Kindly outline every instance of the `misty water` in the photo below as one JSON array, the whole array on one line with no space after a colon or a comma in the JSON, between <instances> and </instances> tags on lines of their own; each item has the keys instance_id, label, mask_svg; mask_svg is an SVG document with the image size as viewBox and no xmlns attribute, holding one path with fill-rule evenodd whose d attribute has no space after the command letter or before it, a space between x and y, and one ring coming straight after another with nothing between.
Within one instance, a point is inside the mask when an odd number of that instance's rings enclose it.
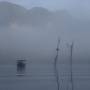
<instances>
[{"instance_id":1,"label":"misty water","mask_svg":"<svg viewBox=\"0 0 90 90\"><path fill-rule=\"evenodd\" d=\"M1 65L0 68L0 90L57 90L57 87L55 75L53 69L53 64L52 62L48 62L44 61L45 62L39 61L37 62L38 61L27 64L26 72L25 75L20 77L21 76L16 76L16 65ZM89 90L90 88L90 84L89 86L90 80L90 73L88 73L88 66L84 64L75 64L77 65L73 65L73 72L74 88L76 90L86 90L84 89ZM61 90L67 90L67 88L71 88L68 86L70 86L70 82L69 81L70 77L69 72L69 66L66 64L58 64L59 73L60 85Z\"/></svg>"}]
</instances>

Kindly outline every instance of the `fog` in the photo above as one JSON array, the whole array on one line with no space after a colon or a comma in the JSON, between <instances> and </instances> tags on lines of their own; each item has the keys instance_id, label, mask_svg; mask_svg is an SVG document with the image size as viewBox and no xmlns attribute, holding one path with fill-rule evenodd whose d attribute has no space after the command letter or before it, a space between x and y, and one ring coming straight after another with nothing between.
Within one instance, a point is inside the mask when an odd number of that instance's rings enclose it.
<instances>
[{"instance_id":1,"label":"fog","mask_svg":"<svg viewBox=\"0 0 90 90\"><path fill-rule=\"evenodd\" d=\"M69 29L64 27L64 22L62 28L58 29L60 28L55 27L55 30L53 27L55 26L49 27L49 26L45 29L46 28L42 29L34 28L27 26L15 24L16 25L12 24L9 27L5 27L1 28L0 35L0 42L1 58L0 62L9 63L14 61L14 64L17 59L27 59L32 61L35 60L49 60L51 58L53 59L50 61L53 61L55 54L56 56L56 52L57 40L59 36L61 40L60 47L60 56L62 55L67 58L67 54L69 57L69 46L67 46L73 42L74 42L74 48L73 57L76 61L81 58L82 62L84 61L82 60L89 60L90 56L89 57L90 50L89 33L90 33L89 28L87 28L83 29L82 26L80 27L80 31L77 25L77 27L73 26L69 27ZM82 28L82 31L81 29ZM11 62L8 62L9 61Z\"/></svg>"},{"instance_id":2,"label":"fog","mask_svg":"<svg viewBox=\"0 0 90 90\"><path fill-rule=\"evenodd\" d=\"M90 84L89 86L90 80L89 81L90 71L90 64L89 66L90 60L89 62L90 56L90 39L89 41L90 35L90 15L89 10L90 12L90 5L89 7L90 1L88 0L55 0L26 0L22 0L22 2L19 0L0 0L0 90L4 90L8 89L9 90L57 90L57 83L60 87L60 90L72 90L73 87L74 89L75 90L90 90ZM24 72L22 77L18 76L18 65L17 60L27 60L25 61L27 62L22 64L26 66L19 66L20 67L24 67L25 72ZM60 39L60 45L58 50L57 48L58 39ZM59 49L59 52L57 58L55 58L57 53ZM72 51L70 47L72 45L73 42L73 44ZM60 80L59 84L55 81ZM57 78L58 75L58 80ZM70 85L73 84L72 86Z\"/></svg>"}]
</instances>

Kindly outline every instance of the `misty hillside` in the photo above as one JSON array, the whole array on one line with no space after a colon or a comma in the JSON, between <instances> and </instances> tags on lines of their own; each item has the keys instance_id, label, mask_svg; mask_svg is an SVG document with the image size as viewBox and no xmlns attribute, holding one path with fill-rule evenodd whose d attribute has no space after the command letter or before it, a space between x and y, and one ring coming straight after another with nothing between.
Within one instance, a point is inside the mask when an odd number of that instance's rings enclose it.
<instances>
[{"instance_id":1,"label":"misty hillside","mask_svg":"<svg viewBox=\"0 0 90 90\"><path fill-rule=\"evenodd\" d=\"M30 22L31 26L36 27L43 27L47 26L48 22L50 21L51 15L52 13L46 9L41 7L35 7L33 8L28 11L28 15L29 17L28 18Z\"/></svg>"},{"instance_id":2,"label":"misty hillside","mask_svg":"<svg viewBox=\"0 0 90 90\"><path fill-rule=\"evenodd\" d=\"M17 23L21 23L23 18L24 18L25 14L27 10L25 8L18 5L7 2L0 2L0 26L1 26L5 25L3 26L8 25L15 22Z\"/></svg>"},{"instance_id":3,"label":"misty hillside","mask_svg":"<svg viewBox=\"0 0 90 90\"><path fill-rule=\"evenodd\" d=\"M51 27L56 30L69 30L73 29L74 30L76 26L77 28L77 30L84 29L87 27L90 28L90 24L89 26L90 21L88 20L83 19L81 20L75 18L71 15L70 14L68 11L64 10L59 10L55 12L52 12L44 8L40 7L34 7L29 10L28 10L25 8L21 6L7 2L0 2L0 26L4 26L7 25L7 26L14 23L21 25L28 25L35 28L48 28L48 26Z\"/></svg>"},{"instance_id":4,"label":"misty hillside","mask_svg":"<svg viewBox=\"0 0 90 90\"><path fill-rule=\"evenodd\" d=\"M64 22L63 21L62 19L67 20L67 21L71 19L70 18L66 10L65 12L63 11L59 11L58 13L56 12L52 12L47 10L47 9L40 7L35 7L29 10L28 10L21 6L7 2L0 2L0 23L1 27L3 25L8 25L12 23L22 24L26 24L29 25L33 27L37 27L41 28L39 27L44 27L45 29L46 25L47 27L50 22L53 27L53 24L57 26L57 24L60 28L60 24Z\"/></svg>"}]
</instances>

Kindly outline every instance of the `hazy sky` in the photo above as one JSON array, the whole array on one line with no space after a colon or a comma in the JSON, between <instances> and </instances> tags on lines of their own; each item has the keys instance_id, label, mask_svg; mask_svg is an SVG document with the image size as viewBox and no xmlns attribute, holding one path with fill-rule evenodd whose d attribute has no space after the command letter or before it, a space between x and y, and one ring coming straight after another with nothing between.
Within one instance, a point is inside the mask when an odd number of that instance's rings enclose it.
<instances>
[{"instance_id":1,"label":"hazy sky","mask_svg":"<svg viewBox=\"0 0 90 90\"><path fill-rule=\"evenodd\" d=\"M57 9L61 8L74 9L81 9L79 10L83 9L81 10L85 9L89 9L90 7L89 8L90 2L90 0L0 0L1 1L7 1L16 3L24 6L28 8L35 6L42 6L46 7L50 9Z\"/></svg>"}]
</instances>

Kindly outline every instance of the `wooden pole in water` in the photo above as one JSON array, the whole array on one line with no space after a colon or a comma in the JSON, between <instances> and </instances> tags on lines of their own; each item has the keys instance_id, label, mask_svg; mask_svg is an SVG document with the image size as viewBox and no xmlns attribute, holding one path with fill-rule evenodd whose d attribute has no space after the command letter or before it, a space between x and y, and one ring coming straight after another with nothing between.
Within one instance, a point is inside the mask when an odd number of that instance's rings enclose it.
<instances>
[{"instance_id":1,"label":"wooden pole in water","mask_svg":"<svg viewBox=\"0 0 90 90\"><path fill-rule=\"evenodd\" d=\"M57 51L56 56L54 60L54 64L55 74L57 85L57 90L60 90L60 86L59 77L57 66L58 57L59 51L60 39L58 39L58 41L56 51L56 53Z\"/></svg>"},{"instance_id":2,"label":"wooden pole in water","mask_svg":"<svg viewBox=\"0 0 90 90\"><path fill-rule=\"evenodd\" d=\"M73 71L72 60L73 52L73 48L74 44L72 43L70 46L70 80L71 86L71 90L74 90L73 83Z\"/></svg>"}]
</instances>

